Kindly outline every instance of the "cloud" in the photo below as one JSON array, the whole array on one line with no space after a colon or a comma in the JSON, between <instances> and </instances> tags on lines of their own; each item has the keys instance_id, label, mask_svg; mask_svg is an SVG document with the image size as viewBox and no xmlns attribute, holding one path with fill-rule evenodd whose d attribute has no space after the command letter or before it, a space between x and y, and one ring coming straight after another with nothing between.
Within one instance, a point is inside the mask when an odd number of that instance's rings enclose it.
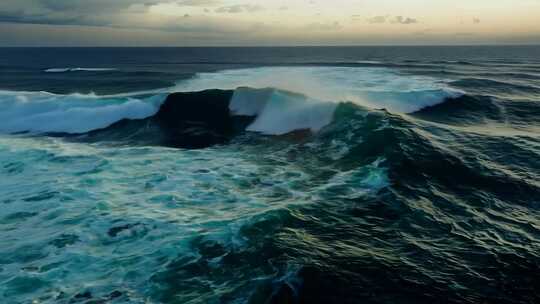
<instances>
[{"instance_id":1,"label":"cloud","mask_svg":"<svg viewBox=\"0 0 540 304\"><path fill-rule=\"evenodd\" d=\"M367 21L368 23L373 24L379 24L386 23L388 16L373 16L375 17L368 18ZM357 16L359 15L354 15Z\"/></svg>"},{"instance_id":2,"label":"cloud","mask_svg":"<svg viewBox=\"0 0 540 304\"><path fill-rule=\"evenodd\" d=\"M414 24L418 23L418 20L414 18L400 16L396 16L390 21L393 23L398 24L402 24L406 25L410 24Z\"/></svg>"},{"instance_id":3,"label":"cloud","mask_svg":"<svg viewBox=\"0 0 540 304\"><path fill-rule=\"evenodd\" d=\"M165 16L151 12L151 7L167 4L182 7L204 7L222 5L222 0L0 0L0 23L26 24L64 26L91 26L127 29L131 28L168 31L198 31L202 29L213 32L220 31L220 27L229 28L231 26L218 24L225 22L218 20L209 25L208 20L201 18L196 18L192 10L180 11L177 17Z\"/></svg>"},{"instance_id":4,"label":"cloud","mask_svg":"<svg viewBox=\"0 0 540 304\"><path fill-rule=\"evenodd\" d=\"M0 0L0 22L38 24L61 25L76 25L107 26L115 22L119 15L130 14L143 14L148 12L151 7L163 4L174 4L183 7L199 7L214 6L222 4L221 0Z\"/></svg>"},{"instance_id":5,"label":"cloud","mask_svg":"<svg viewBox=\"0 0 540 304\"><path fill-rule=\"evenodd\" d=\"M113 0L115 1L107 0L22 0L21 3L30 2L31 7L42 8L48 11L59 12L68 12L72 13L76 12L80 14L89 13L114 13L126 10L133 6L140 6L148 8L161 3L176 2L173 0L162 0L158 1L152 0ZM6 0L9 2L15 2L12 0ZM30 7L27 4L26 7Z\"/></svg>"},{"instance_id":6,"label":"cloud","mask_svg":"<svg viewBox=\"0 0 540 304\"><path fill-rule=\"evenodd\" d=\"M108 0L1 0L0 5L0 22L38 24L61 25L106 25L112 21L117 14L125 13L140 14L148 11L151 6L161 3L170 3L176 0L160 0L159 2L148 0L116 0L112 1Z\"/></svg>"},{"instance_id":7,"label":"cloud","mask_svg":"<svg viewBox=\"0 0 540 304\"><path fill-rule=\"evenodd\" d=\"M152 12L150 8L163 4L176 5L183 7L194 6L203 8L210 12L207 6L219 5L223 2L215 0L84 0L0 0L0 28L2 23L43 25L54 26L78 26L107 27L112 29L133 30L143 30L158 31L170 33L192 33L198 35L207 35L228 33L232 34L259 31L262 27L260 23L238 21L232 22L228 19L215 16L211 17L202 15L194 14L193 10L179 11L177 15L167 15ZM263 9L259 6L243 5L239 8L249 13Z\"/></svg>"},{"instance_id":8,"label":"cloud","mask_svg":"<svg viewBox=\"0 0 540 304\"><path fill-rule=\"evenodd\" d=\"M221 7L216 9L215 12L218 13L232 13L230 14L237 13L241 13L245 12L252 13L264 10L264 7L263 7L259 5L242 4L238 5L234 5Z\"/></svg>"}]
</instances>

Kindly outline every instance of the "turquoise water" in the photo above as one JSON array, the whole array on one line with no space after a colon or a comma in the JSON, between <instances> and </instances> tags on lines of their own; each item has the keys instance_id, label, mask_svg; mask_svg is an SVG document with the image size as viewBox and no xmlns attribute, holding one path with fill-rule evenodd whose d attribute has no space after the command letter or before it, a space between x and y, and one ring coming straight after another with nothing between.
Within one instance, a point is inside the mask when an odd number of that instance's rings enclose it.
<instances>
[{"instance_id":1,"label":"turquoise water","mask_svg":"<svg viewBox=\"0 0 540 304\"><path fill-rule=\"evenodd\" d=\"M202 303L380 303L525 304L540 303L540 66L537 47L354 47L349 48L45 49L0 49L0 303L94 304L147 303L197 304Z\"/></svg>"},{"instance_id":2,"label":"turquoise water","mask_svg":"<svg viewBox=\"0 0 540 304\"><path fill-rule=\"evenodd\" d=\"M55 302L90 290L103 299L118 290L133 303L146 303L160 287L152 283L152 277L172 261L179 258L196 260L202 257L192 242L210 242L236 251L245 250L246 241L239 231L248 224L263 221L277 210L310 203L338 188L345 195L349 192L361 195L375 190L388 183L384 169L374 164L348 171L340 171L317 163L299 162L287 143L267 144L245 147L234 145L193 151L151 147L125 147L69 143L58 139L14 136L1 136L0 141L0 166L3 179L0 193L2 207L0 253L2 267L0 292L7 299L17 299L22 302L36 300L46 302ZM222 291L217 285L212 293L216 296L234 287L233 283ZM211 261L216 269L220 267L220 256ZM248 298L252 291L247 290L240 297Z\"/></svg>"}]
</instances>

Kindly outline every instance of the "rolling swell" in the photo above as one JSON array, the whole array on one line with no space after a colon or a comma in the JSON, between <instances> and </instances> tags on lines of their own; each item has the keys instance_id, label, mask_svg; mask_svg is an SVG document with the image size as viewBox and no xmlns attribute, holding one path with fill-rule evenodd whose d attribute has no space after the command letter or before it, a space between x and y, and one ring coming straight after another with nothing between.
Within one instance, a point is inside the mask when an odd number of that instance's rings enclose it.
<instances>
[{"instance_id":1,"label":"rolling swell","mask_svg":"<svg viewBox=\"0 0 540 304\"><path fill-rule=\"evenodd\" d=\"M532 204L528 195L540 196L540 188L535 177L514 176L509 172L520 172L510 164L524 162L536 154L523 148L517 139L509 142L493 136L477 134L473 137L447 128L436 128L422 120L361 107L351 103L342 103L336 108L333 121L305 142L253 141L246 151L284 160L309 173L311 178L295 186L311 196L310 203L267 211L244 224L238 233L243 245L226 243L205 238L194 239L190 246L200 255L196 258L180 256L152 278L155 300L171 303L188 301L211 294L224 302L247 297L247 303L357 303L359 299L369 299L369 303L388 303L397 301L421 303L436 303L443 297L445 303L532 303L540 298L539 291L538 243L534 236L540 232L538 227L530 224L531 215L519 211L538 210L539 206ZM227 273L240 273L256 280L230 282ZM520 151L512 161L501 158L505 150ZM228 287L210 291L208 284Z\"/></svg>"},{"instance_id":2,"label":"rolling swell","mask_svg":"<svg viewBox=\"0 0 540 304\"><path fill-rule=\"evenodd\" d=\"M450 82L450 86L464 90L460 95L448 94L448 83L414 75L405 77L384 69L317 68L246 69L202 74L177 85L170 96L153 92L110 96L1 93L5 114L0 121L4 133L30 131L30 135L0 135L0 171L5 177L0 188L3 207L0 273L8 278L0 288L0 296L22 302L38 299L45 303L110 302L207 303L534 303L539 302L540 202L540 145L537 102L524 93L525 87L513 87L512 98L501 87L505 81L468 86ZM479 65L435 64L465 71L448 75L466 81L471 70ZM241 84L262 88L283 83L295 86L276 89L235 89ZM38 135L65 130L62 139Z\"/></svg>"},{"instance_id":3,"label":"rolling swell","mask_svg":"<svg viewBox=\"0 0 540 304\"><path fill-rule=\"evenodd\" d=\"M179 148L202 148L225 143L246 132L253 132L264 135L287 136L291 134L301 135L299 138L319 131L337 120L350 118L340 115L344 108L363 109L363 107L354 103L338 102L326 102L299 94L270 88L264 89L239 88L235 90L209 90L197 92L170 93L155 115L142 119L123 119L104 128L93 130L85 134L49 133L49 135L64 136L79 140L95 142L115 142L140 145L158 145ZM405 102L415 102L421 104L435 104L442 98L439 91L421 93L424 99L416 101L417 93L377 93L373 97ZM449 97L446 102L453 102Z\"/></svg>"},{"instance_id":4,"label":"rolling swell","mask_svg":"<svg viewBox=\"0 0 540 304\"><path fill-rule=\"evenodd\" d=\"M466 89L470 92L481 95L486 95L510 97L523 96L529 96L532 98L537 98L540 94L540 88L536 86L531 85L519 84L503 81L479 78L465 78L452 82L451 85L459 88Z\"/></svg>"},{"instance_id":5,"label":"rolling swell","mask_svg":"<svg viewBox=\"0 0 540 304\"><path fill-rule=\"evenodd\" d=\"M410 114L414 117L426 120L448 124L461 125L474 125L483 124L489 121L504 121L506 118L505 114L500 105L496 100L488 96L474 95L465 95L451 99L447 99L440 103L425 108Z\"/></svg>"},{"instance_id":6,"label":"rolling swell","mask_svg":"<svg viewBox=\"0 0 540 304\"><path fill-rule=\"evenodd\" d=\"M155 114L143 119L122 119L103 128L98 128L85 133L45 132L49 135L66 137L73 140L89 142L107 142L119 144L142 145L153 145L179 148L198 149L226 143L247 132L268 135L301 139L325 129L328 125L352 118L341 114L345 111L364 111L369 108L352 102L326 102L299 94L271 88L261 89L246 88L231 90L208 90L197 92L181 92L168 95ZM398 101L405 103L414 103L427 106L413 113L415 117L435 121L439 120L449 123L453 120L462 124L475 123L487 117L496 117L495 105L493 112L487 109L489 98L468 96L446 97L439 91L424 91L421 96L417 92L403 93L374 93L365 95L372 100L378 98L385 99L387 104L394 104L394 108L400 108ZM485 116L479 116L474 113L476 103L477 109L486 112Z\"/></svg>"},{"instance_id":7,"label":"rolling swell","mask_svg":"<svg viewBox=\"0 0 540 304\"><path fill-rule=\"evenodd\" d=\"M383 144L368 140L367 146L377 146L385 152L392 188L383 190L376 198L363 198L350 201L346 207L339 208L343 201L328 204L323 210L341 210L335 214L311 210L318 220L310 224L306 221L298 224L300 235L291 234L282 239L282 247L292 243L299 252L298 258L305 256L310 248L326 248L316 254L315 263L299 272L306 291L304 303L344 300L353 304L356 298L370 297L378 304L401 298L423 303L436 302L442 295L449 303L473 303L484 302L527 303L538 299L538 265L533 262L539 255L531 248L522 248L520 239L538 231L527 224L526 218L503 215L505 210L518 210L523 206L537 210L528 198L518 194L540 195L538 186L519 178L513 178L492 160L479 163L470 151L449 152L449 146L414 130L419 127L392 117L390 127L380 134L389 143ZM336 289L332 296L325 295L324 287L324 286L348 286ZM331 236L311 243L303 241L315 235ZM340 236L339 240L333 241L331 235ZM355 282L355 286L349 288L348 282ZM371 290L368 296L360 290ZM461 288L448 288L457 284ZM339 215L340 220L331 220ZM485 142L485 138L474 139Z\"/></svg>"},{"instance_id":8,"label":"rolling swell","mask_svg":"<svg viewBox=\"0 0 540 304\"><path fill-rule=\"evenodd\" d=\"M249 155L270 155L274 158L284 159L312 176L295 186L313 197L309 204L267 211L250 219L238 232L241 245L202 237L192 239L190 247L197 257L181 255L168 263L166 268L152 275L152 298L162 302L173 303L209 297L226 302L245 297L249 303L332 303L356 303L359 298L368 298L374 303L387 303L398 299L423 303L437 302L442 296L447 303L529 303L538 300L539 266L534 262L538 257L533 235L539 234L538 227L530 225L528 215L520 212L523 208L538 210L539 206L531 205L529 195L540 197L540 186L535 175L522 176L511 173L524 171L515 164L524 163L538 155L517 139L505 140L493 135L469 134L443 127L447 124L476 125L505 119L505 112L489 97L468 95L447 99L442 103L421 110L408 117L349 103L340 103L333 111L332 121L304 140L282 141L275 137L268 141L261 137L251 137L248 142L231 140L244 133L256 119L264 105L244 108L239 100L230 110L235 91L211 91L172 94L156 115L145 122L157 125L173 138L182 134L174 131L192 123L217 132L229 130L222 139ZM210 102L192 113L184 107L201 99ZM273 89L254 91L259 100L269 100ZM257 280L230 281L229 273L238 273ZM206 122L208 108L213 106L217 116ZM234 124L234 113L244 115L241 124ZM505 151L514 151L513 160L505 159ZM227 287L222 290L211 289L208 284ZM430 121L444 122L444 126L432 126ZM523 241L532 243L531 247L522 247ZM529 162L528 167L540 167ZM212 132L203 131L205 137Z\"/></svg>"}]
</instances>

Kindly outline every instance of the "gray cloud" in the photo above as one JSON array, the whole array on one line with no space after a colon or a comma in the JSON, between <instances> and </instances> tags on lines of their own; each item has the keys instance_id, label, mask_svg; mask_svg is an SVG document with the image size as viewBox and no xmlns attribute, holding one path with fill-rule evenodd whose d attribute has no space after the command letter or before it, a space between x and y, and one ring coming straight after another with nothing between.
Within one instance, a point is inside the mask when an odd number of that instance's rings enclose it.
<instances>
[{"instance_id":1,"label":"gray cloud","mask_svg":"<svg viewBox=\"0 0 540 304\"><path fill-rule=\"evenodd\" d=\"M158 2L149 0L117 0L113 1L107 0L2 0L0 4L0 22L61 25L107 25L113 16L122 12L139 13L146 12L150 6L158 4ZM174 0L163 0L160 2L169 2Z\"/></svg>"},{"instance_id":2,"label":"gray cloud","mask_svg":"<svg viewBox=\"0 0 540 304\"><path fill-rule=\"evenodd\" d=\"M395 16L391 21L392 23L403 24L407 25L408 24L413 24L418 23L418 20L414 18L399 16Z\"/></svg>"},{"instance_id":3,"label":"gray cloud","mask_svg":"<svg viewBox=\"0 0 540 304\"><path fill-rule=\"evenodd\" d=\"M212 6L221 4L221 0L0 0L0 22L35 24L64 25L109 26L114 23L119 15L126 14L142 14L147 12L152 6L164 3L173 3L179 6Z\"/></svg>"},{"instance_id":4,"label":"gray cloud","mask_svg":"<svg viewBox=\"0 0 540 304\"><path fill-rule=\"evenodd\" d=\"M109 0L0 0L0 24L20 24L58 26L79 26L106 27L110 29L129 30L142 30L199 35L224 34L224 33L233 34L258 31L262 28L260 24L255 25L245 22L238 22L232 23L217 17L209 17L184 13L178 16L172 16L152 14L147 13L149 8L157 4L168 3L183 6L200 6L210 11L206 6L220 5L222 1L214 0ZM259 10L259 7L247 6L242 6L242 10L251 11Z\"/></svg>"},{"instance_id":5,"label":"gray cloud","mask_svg":"<svg viewBox=\"0 0 540 304\"><path fill-rule=\"evenodd\" d=\"M225 6L216 9L215 12L220 13L240 13L245 12L252 13L264 10L264 7L258 5L242 4L240 5Z\"/></svg>"}]
</instances>

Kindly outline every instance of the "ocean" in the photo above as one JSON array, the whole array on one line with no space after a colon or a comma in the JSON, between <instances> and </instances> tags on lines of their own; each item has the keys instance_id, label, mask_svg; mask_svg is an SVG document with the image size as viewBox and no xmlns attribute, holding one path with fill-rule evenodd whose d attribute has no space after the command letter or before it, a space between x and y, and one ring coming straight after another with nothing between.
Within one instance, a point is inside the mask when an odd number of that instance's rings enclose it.
<instances>
[{"instance_id":1,"label":"ocean","mask_svg":"<svg viewBox=\"0 0 540 304\"><path fill-rule=\"evenodd\" d=\"M540 303L540 46L428 46L418 47L165 48L0 48L0 303L512 303Z\"/></svg>"}]
</instances>

